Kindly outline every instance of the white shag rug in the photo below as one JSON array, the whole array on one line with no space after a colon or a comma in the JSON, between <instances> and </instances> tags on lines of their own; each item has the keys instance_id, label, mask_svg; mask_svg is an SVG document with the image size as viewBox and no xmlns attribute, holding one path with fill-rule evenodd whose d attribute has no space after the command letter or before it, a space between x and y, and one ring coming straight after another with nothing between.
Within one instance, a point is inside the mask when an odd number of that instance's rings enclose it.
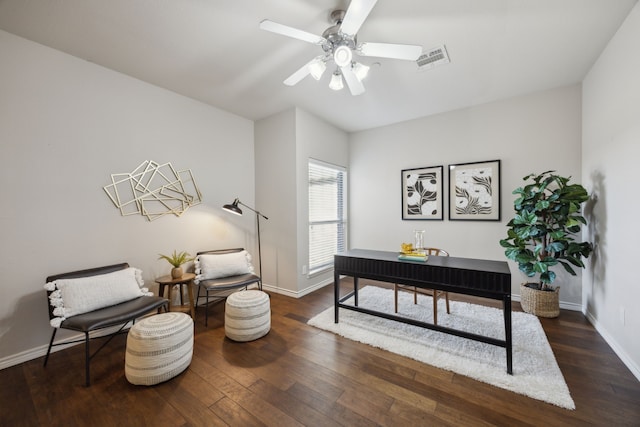
<instances>
[{"instance_id":1,"label":"white shag rug","mask_svg":"<svg viewBox=\"0 0 640 427\"><path fill-rule=\"evenodd\" d=\"M309 320L309 325L434 366L476 379L483 382L568 409L575 409L575 405L538 318L530 313L512 312L513 364L513 376L506 373L506 352L504 348L345 309L340 309L338 325L334 323L334 307L331 307ZM439 325L501 339L505 337L503 311L499 309L450 300L450 314L446 313L445 301L441 298L438 302L438 317ZM433 323L432 300L430 296L418 294L418 304L414 305L412 292L399 291L399 315ZM359 290L359 306L393 314L393 290L372 286L365 286ZM345 303L353 304L352 298Z\"/></svg>"}]
</instances>

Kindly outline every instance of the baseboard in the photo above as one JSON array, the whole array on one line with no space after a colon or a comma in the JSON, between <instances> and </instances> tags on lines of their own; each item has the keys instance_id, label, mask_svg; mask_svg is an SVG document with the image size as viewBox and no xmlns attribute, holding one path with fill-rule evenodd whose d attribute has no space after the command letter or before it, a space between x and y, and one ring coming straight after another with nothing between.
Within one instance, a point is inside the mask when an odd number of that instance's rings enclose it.
<instances>
[{"instance_id":1,"label":"baseboard","mask_svg":"<svg viewBox=\"0 0 640 427\"><path fill-rule=\"evenodd\" d=\"M594 327L625 365L640 382L640 367L635 362L618 343L614 337L610 335L608 331L603 327L591 313L582 311L583 313Z\"/></svg>"},{"instance_id":2,"label":"baseboard","mask_svg":"<svg viewBox=\"0 0 640 427\"><path fill-rule=\"evenodd\" d=\"M0 359L0 370L14 366L37 358L45 355L48 345L44 345L15 354ZM62 349L62 346L60 346L55 350Z\"/></svg>"},{"instance_id":3,"label":"baseboard","mask_svg":"<svg viewBox=\"0 0 640 427\"><path fill-rule=\"evenodd\" d=\"M294 291L287 289L281 288L264 283L263 284L263 290L272 292L284 295L295 298L300 298L308 294L326 286L333 283L333 278L330 278L313 285L300 291Z\"/></svg>"},{"instance_id":4,"label":"baseboard","mask_svg":"<svg viewBox=\"0 0 640 427\"><path fill-rule=\"evenodd\" d=\"M14 366L46 355L48 347L48 343L43 345L18 353L0 359L0 370ZM86 336L82 333L77 333L60 338L54 341L54 345L51 350L51 354L57 352L75 345L82 345ZM117 331L121 327L117 326L97 331L91 334L91 337L99 338ZM81 341L72 343L69 341ZM130 325L124 329L127 330Z\"/></svg>"},{"instance_id":5,"label":"baseboard","mask_svg":"<svg viewBox=\"0 0 640 427\"><path fill-rule=\"evenodd\" d=\"M582 306L579 304L570 302L560 301L559 304L560 309L564 309L572 311L578 311L582 312ZM520 295L512 295L512 301L516 301L520 302L521 300Z\"/></svg>"}]
</instances>

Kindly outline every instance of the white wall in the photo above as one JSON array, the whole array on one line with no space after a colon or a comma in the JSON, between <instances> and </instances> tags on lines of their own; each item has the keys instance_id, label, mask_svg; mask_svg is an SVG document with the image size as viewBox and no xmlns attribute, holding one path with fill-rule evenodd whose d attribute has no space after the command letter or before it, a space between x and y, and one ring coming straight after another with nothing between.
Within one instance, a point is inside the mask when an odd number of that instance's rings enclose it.
<instances>
[{"instance_id":1,"label":"white wall","mask_svg":"<svg viewBox=\"0 0 640 427\"><path fill-rule=\"evenodd\" d=\"M0 30L0 178L1 186L0 233L1 237L0 369L43 354L52 330L48 322L46 295L43 286L48 275L125 261L144 270L144 280L152 286L154 277L168 273L170 266L157 255L177 249L190 251L239 246L253 247L254 224L252 216L232 217L219 208L237 196L250 203L254 198L253 122L4 32ZM149 222L141 216L122 217L101 188L110 183L110 174L131 171L145 160L171 163L178 169L191 169L203 195L203 203L188 210L179 218L172 215Z\"/></svg>"},{"instance_id":2,"label":"white wall","mask_svg":"<svg viewBox=\"0 0 640 427\"><path fill-rule=\"evenodd\" d=\"M260 208L271 220L262 228L264 285L274 291L296 297L301 296L333 280L331 272L309 278L301 272L308 261L308 159L312 158L346 167L348 166L348 134L300 109L295 108L256 122L255 129L256 163L256 200Z\"/></svg>"},{"instance_id":3,"label":"white wall","mask_svg":"<svg viewBox=\"0 0 640 427\"><path fill-rule=\"evenodd\" d=\"M583 289L583 303L586 314L609 343L630 368L640 380L640 341L637 334L640 329L640 311L637 306L640 296L639 276L632 267L638 262L640 231L636 224L640 207L640 200L635 193L636 180L640 153L640 37L640 5L637 4L583 81L583 179L587 188L595 196L587 211L591 224L585 234L596 243L595 251L586 271Z\"/></svg>"},{"instance_id":4,"label":"white wall","mask_svg":"<svg viewBox=\"0 0 640 427\"><path fill-rule=\"evenodd\" d=\"M532 172L539 173L551 169L574 178L571 182L579 182L581 176L580 155L581 149L580 86L575 85L415 120L390 126L352 134L350 138L350 247L397 251L401 242L413 242L413 229L425 229L425 243L430 246L445 248L454 256L500 260L506 260L503 249L499 245L499 239L506 237L506 224L513 215L513 189L523 184L522 178ZM502 218L501 222L448 221L448 164L501 159L502 180L501 195ZM401 169L444 165L445 186L445 221L401 221ZM579 309L581 301L581 277L566 277L558 271L560 277L554 282L561 286L562 307ZM519 284L525 280L515 263L510 263L513 294L519 294Z\"/></svg>"},{"instance_id":5,"label":"white wall","mask_svg":"<svg viewBox=\"0 0 640 427\"><path fill-rule=\"evenodd\" d=\"M296 109L297 169L297 213L299 220L297 225L298 235L297 243L298 257L299 261L297 267L298 274L299 292L303 295L328 283L333 283L333 271L326 272L312 277L302 274L303 266L307 267L309 256L308 195L308 160L311 158L347 168L349 161L348 134L300 109ZM349 179L349 171L347 171L347 182Z\"/></svg>"},{"instance_id":6,"label":"white wall","mask_svg":"<svg viewBox=\"0 0 640 427\"><path fill-rule=\"evenodd\" d=\"M261 223L263 267L263 286L280 293L291 295L295 295L297 291L297 276L296 272L297 258L297 235L296 231L297 213L296 184L296 159L295 110L292 109L256 122L255 127L256 175L255 187L256 191L256 207L270 219Z\"/></svg>"}]
</instances>

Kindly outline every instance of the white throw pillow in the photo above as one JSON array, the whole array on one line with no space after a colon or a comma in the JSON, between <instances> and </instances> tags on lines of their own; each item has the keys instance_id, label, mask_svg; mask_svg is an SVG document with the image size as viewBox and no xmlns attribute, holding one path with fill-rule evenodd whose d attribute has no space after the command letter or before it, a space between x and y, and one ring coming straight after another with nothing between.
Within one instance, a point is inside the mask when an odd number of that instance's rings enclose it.
<instances>
[{"instance_id":1,"label":"white throw pillow","mask_svg":"<svg viewBox=\"0 0 640 427\"><path fill-rule=\"evenodd\" d=\"M51 305L54 309L53 314L58 317L51 320L51 325L58 328L61 322L66 318L124 302L145 295L151 295L147 289L143 288L142 271L132 267L101 275L69 279L60 279L46 284L45 289L53 291L49 297Z\"/></svg>"},{"instance_id":2,"label":"white throw pillow","mask_svg":"<svg viewBox=\"0 0 640 427\"><path fill-rule=\"evenodd\" d=\"M214 279L228 277L242 274L253 273L254 269L251 263L251 255L245 250L242 251L223 254L202 254L197 256L194 262L195 266L196 278L195 282L198 283L203 280Z\"/></svg>"}]
</instances>

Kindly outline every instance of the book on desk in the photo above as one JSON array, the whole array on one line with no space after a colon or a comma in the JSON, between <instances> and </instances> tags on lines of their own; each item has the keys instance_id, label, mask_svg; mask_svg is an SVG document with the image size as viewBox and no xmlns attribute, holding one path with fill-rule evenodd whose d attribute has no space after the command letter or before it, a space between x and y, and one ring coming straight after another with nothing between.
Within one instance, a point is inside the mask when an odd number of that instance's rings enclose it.
<instances>
[{"instance_id":1,"label":"book on desk","mask_svg":"<svg viewBox=\"0 0 640 427\"><path fill-rule=\"evenodd\" d=\"M424 254L415 253L413 254L405 253L401 253L397 256L399 260L414 261L424 262L428 259L428 255Z\"/></svg>"}]
</instances>

